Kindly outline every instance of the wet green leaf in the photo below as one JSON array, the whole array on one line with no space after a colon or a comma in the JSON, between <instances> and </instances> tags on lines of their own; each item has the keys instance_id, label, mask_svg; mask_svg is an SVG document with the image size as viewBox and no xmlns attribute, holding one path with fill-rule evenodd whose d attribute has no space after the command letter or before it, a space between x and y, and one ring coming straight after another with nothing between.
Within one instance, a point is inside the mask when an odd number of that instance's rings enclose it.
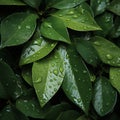
<instances>
[{"instance_id":1,"label":"wet green leaf","mask_svg":"<svg viewBox=\"0 0 120 120\"><path fill-rule=\"evenodd\" d=\"M28 90L26 94L27 95L22 96L21 98L17 99L16 104L16 108L24 114L29 117L35 118L39 118L44 119L45 117L45 115L47 111L47 109L45 108L42 109L40 106L40 105L37 99L33 90Z\"/></svg>"},{"instance_id":2,"label":"wet green leaf","mask_svg":"<svg viewBox=\"0 0 120 120\"><path fill-rule=\"evenodd\" d=\"M37 32L31 41L26 44L23 49L20 60L19 65L24 65L30 63L31 63L40 59L41 59L46 56L54 49L57 44L58 43L50 40L48 40L42 37L41 36L38 30Z\"/></svg>"},{"instance_id":3,"label":"wet green leaf","mask_svg":"<svg viewBox=\"0 0 120 120\"><path fill-rule=\"evenodd\" d=\"M51 3L52 5L51 6L58 9L65 9L72 8L80 4L85 1L87 0L52 0L55 2ZM48 0L46 1L50 1L50 2L52 1ZM50 4L50 3L49 2L49 4Z\"/></svg>"},{"instance_id":4,"label":"wet green leaf","mask_svg":"<svg viewBox=\"0 0 120 120\"><path fill-rule=\"evenodd\" d=\"M120 68L116 68L112 67L110 69L110 74L109 72L110 76L110 81L114 88L115 87L116 88L119 93L120 93L120 76L119 78L120 74Z\"/></svg>"},{"instance_id":5,"label":"wet green leaf","mask_svg":"<svg viewBox=\"0 0 120 120\"><path fill-rule=\"evenodd\" d=\"M2 61L0 61L0 74L1 78L0 81L4 87L4 88L6 91L8 95L8 97L13 97L11 98L15 99L19 97L23 94L24 90L24 85L23 85L21 80L18 75L17 77L9 65Z\"/></svg>"},{"instance_id":6,"label":"wet green leaf","mask_svg":"<svg viewBox=\"0 0 120 120\"><path fill-rule=\"evenodd\" d=\"M120 48L115 45L115 44L104 38L96 36L97 37L92 38L91 40L95 41L93 43L93 45L97 51L99 56L103 63L110 64L108 65L115 66L120 66L120 53L119 55L120 51Z\"/></svg>"},{"instance_id":7,"label":"wet green leaf","mask_svg":"<svg viewBox=\"0 0 120 120\"><path fill-rule=\"evenodd\" d=\"M59 18L63 20L64 24L69 28L74 29L72 30L83 31L90 31L97 30L101 30L101 29L96 23L88 11L83 8L79 7L75 8L60 10L57 12L53 14L52 15Z\"/></svg>"},{"instance_id":8,"label":"wet green leaf","mask_svg":"<svg viewBox=\"0 0 120 120\"><path fill-rule=\"evenodd\" d=\"M112 28L113 26L113 14L109 13L110 12L106 12L104 13L103 14L96 17L96 21L98 24L102 29L102 31L96 31L95 34L103 36L109 35L108 34Z\"/></svg>"},{"instance_id":9,"label":"wet green leaf","mask_svg":"<svg viewBox=\"0 0 120 120\"><path fill-rule=\"evenodd\" d=\"M27 83L31 86L33 86L32 79L32 66L30 65L28 66L24 66L22 69L22 76Z\"/></svg>"},{"instance_id":10,"label":"wet green leaf","mask_svg":"<svg viewBox=\"0 0 120 120\"><path fill-rule=\"evenodd\" d=\"M90 41L85 40L81 39L76 39L76 46L77 50L85 61L89 64L94 65L92 66L97 66L100 62L100 60L96 50L92 45Z\"/></svg>"},{"instance_id":11,"label":"wet green leaf","mask_svg":"<svg viewBox=\"0 0 120 120\"><path fill-rule=\"evenodd\" d=\"M107 78L103 77L99 77L101 78L98 78L94 86L93 102L93 105L96 111L100 116L104 116L113 110L114 107L116 103L117 97L117 93L111 85Z\"/></svg>"},{"instance_id":12,"label":"wet green leaf","mask_svg":"<svg viewBox=\"0 0 120 120\"><path fill-rule=\"evenodd\" d=\"M91 0L90 3L93 10L95 16L100 14L104 12L105 11L107 6L109 5L110 1L111 0Z\"/></svg>"},{"instance_id":13,"label":"wet green leaf","mask_svg":"<svg viewBox=\"0 0 120 120\"><path fill-rule=\"evenodd\" d=\"M56 120L69 120L67 119L72 120L76 120L76 118L78 118L80 114L80 113L74 110L67 110L69 111L62 112L58 117Z\"/></svg>"},{"instance_id":14,"label":"wet green leaf","mask_svg":"<svg viewBox=\"0 0 120 120\"><path fill-rule=\"evenodd\" d=\"M43 59L36 62L35 61L32 68L32 72L33 84L37 95L41 106L42 107L54 96L59 89L62 83L64 77L64 73L63 62L61 56L60 50L56 50L54 53L47 57Z\"/></svg>"},{"instance_id":15,"label":"wet green leaf","mask_svg":"<svg viewBox=\"0 0 120 120\"><path fill-rule=\"evenodd\" d=\"M81 116L75 120L90 120L84 115Z\"/></svg>"},{"instance_id":16,"label":"wet green leaf","mask_svg":"<svg viewBox=\"0 0 120 120\"><path fill-rule=\"evenodd\" d=\"M24 3L19 0L0 0L0 5L26 5Z\"/></svg>"},{"instance_id":17,"label":"wet green leaf","mask_svg":"<svg viewBox=\"0 0 120 120\"><path fill-rule=\"evenodd\" d=\"M108 11L109 10L117 15L119 15L120 17L120 0L112 0L112 1L108 7Z\"/></svg>"},{"instance_id":18,"label":"wet green leaf","mask_svg":"<svg viewBox=\"0 0 120 120\"><path fill-rule=\"evenodd\" d=\"M91 86L90 78L88 70L85 65L81 58L77 53L72 47L66 47L69 48L65 51L64 49L64 54L63 58L64 56L65 68L65 75L62 87L65 93L70 100L78 106L87 114L89 109L89 105L91 100L92 87Z\"/></svg>"},{"instance_id":19,"label":"wet green leaf","mask_svg":"<svg viewBox=\"0 0 120 120\"><path fill-rule=\"evenodd\" d=\"M64 24L62 20L56 17L51 17L47 18L41 25L41 29L40 27L41 33L44 37L54 40L59 41L60 41L68 43L70 43L70 40L69 35L67 29Z\"/></svg>"},{"instance_id":20,"label":"wet green leaf","mask_svg":"<svg viewBox=\"0 0 120 120\"><path fill-rule=\"evenodd\" d=\"M1 30L2 28L1 35L1 47L14 46L22 44L30 39L31 35L32 36L34 32L36 27L36 23L37 15L30 13L32 14L28 13L15 13L11 15L2 20L1 25Z\"/></svg>"},{"instance_id":21,"label":"wet green leaf","mask_svg":"<svg viewBox=\"0 0 120 120\"><path fill-rule=\"evenodd\" d=\"M39 7L41 2L43 1L41 0L22 0L30 6L34 8L37 8L38 10L38 6Z\"/></svg>"},{"instance_id":22,"label":"wet green leaf","mask_svg":"<svg viewBox=\"0 0 120 120\"><path fill-rule=\"evenodd\" d=\"M13 106L8 105L4 107L4 108L0 113L0 120L29 120L26 116L13 107Z\"/></svg>"},{"instance_id":23,"label":"wet green leaf","mask_svg":"<svg viewBox=\"0 0 120 120\"><path fill-rule=\"evenodd\" d=\"M68 110L72 109L72 107L67 103L63 103L65 102L58 104L57 105L53 105L47 113L45 119L46 120L56 120L57 118L60 114L61 113Z\"/></svg>"}]
</instances>

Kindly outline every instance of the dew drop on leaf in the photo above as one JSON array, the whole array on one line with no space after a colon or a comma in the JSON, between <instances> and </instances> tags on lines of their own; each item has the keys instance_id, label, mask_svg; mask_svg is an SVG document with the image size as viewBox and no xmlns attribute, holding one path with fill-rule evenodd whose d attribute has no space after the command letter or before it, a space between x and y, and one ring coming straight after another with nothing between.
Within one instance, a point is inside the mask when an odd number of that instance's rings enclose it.
<instances>
[{"instance_id":1,"label":"dew drop on leaf","mask_svg":"<svg viewBox=\"0 0 120 120\"><path fill-rule=\"evenodd\" d=\"M113 57L109 54L106 55L107 59L111 60Z\"/></svg>"},{"instance_id":2,"label":"dew drop on leaf","mask_svg":"<svg viewBox=\"0 0 120 120\"><path fill-rule=\"evenodd\" d=\"M94 44L98 46L100 46L100 43L97 41L95 41Z\"/></svg>"}]
</instances>

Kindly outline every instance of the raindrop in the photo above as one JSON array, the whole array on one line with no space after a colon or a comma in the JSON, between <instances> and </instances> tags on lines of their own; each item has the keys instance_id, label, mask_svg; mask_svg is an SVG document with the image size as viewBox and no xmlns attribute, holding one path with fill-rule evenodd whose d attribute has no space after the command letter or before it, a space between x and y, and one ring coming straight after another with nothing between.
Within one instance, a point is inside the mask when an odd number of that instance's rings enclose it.
<instances>
[{"instance_id":1,"label":"raindrop","mask_svg":"<svg viewBox=\"0 0 120 120\"><path fill-rule=\"evenodd\" d=\"M30 26L26 26L26 29L30 29Z\"/></svg>"},{"instance_id":2,"label":"raindrop","mask_svg":"<svg viewBox=\"0 0 120 120\"><path fill-rule=\"evenodd\" d=\"M63 68L61 66L60 69L59 69L61 73L63 72Z\"/></svg>"},{"instance_id":3,"label":"raindrop","mask_svg":"<svg viewBox=\"0 0 120 120\"><path fill-rule=\"evenodd\" d=\"M109 54L106 55L107 59L111 60L113 57Z\"/></svg>"},{"instance_id":4,"label":"raindrop","mask_svg":"<svg viewBox=\"0 0 120 120\"><path fill-rule=\"evenodd\" d=\"M87 71L85 70L83 70L83 73L87 73Z\"/></svg>"},{"instance_id":5,"label":"raindrop","mask_svg":"<svg viewBox=\"0 0 120 120\"><path fill-rule=\"evenodd\" d=\"M66 18L66 21L70 21L69 17L67 20Z\"/></svg>"},{"instance_id":6,"label":"raindrop","mask_svg":"<svg viewBox=\"0 0 120 120\"><path fill-rule=\"evenodd\" d=\"M21 26L18 26L18 29L21 29Z\"/></svg>"},{"instance_id":7,"label":"raindrop","mask_svg":"<svg viewBox=\"0 0 120 120\"><path fill-rule=\"evenodd\" d=\"M52 27L49 23L47 26L48 28L52 28Z\"/></svg>"},{"instance_id":8,"label":"raindrop","mask_svg":"<svg viewBox=\"0 0 120 120\"><path fill-rule=\"evenodd\" d=\"M100 43L97 41L95 41L94 44L98 46L100 46Z\"/></svg>"},{"instance_id":9,"label":"raindrop","mask_svg":"<svg viewBox=\"0 0 120 120\"><path fill-rule=\"evenodd\" d=\"M77 18L78 16L77 15L73 15L73 18Z\"/></svg>"},{"instance_id":10,"label":"raindrop","mask_svg":"<svg viewBox=\"0 0 120 120\"><path fill-rule=\"evenodd\" d=\"M42 82L41 76L40 78L39 78L35 81L32 82L34 83L38 83Z\"/></svg>"},{"instance_id":11,"label":"raindrop","mask_svg":"<svg viewBox=\"0 0 120 120\"><path fill-rule=\"evenodd\" d=\"M62 14L59 14L59 17L62 17Z\"/></svg>"},{"instance_id":12,"label":"raindrop","mask_svg":"<svg viewBox=\"0 0 120 120\"><path fill-rule=\"evenodd\" d=\"M54 92L57 92L57 88L54 88Z\"/></svg>"},{"instance_id":13,"label":"raindrop","mask_svg":"<svg viewBox=\"0 0 120 120\"><path fill-rule=\"evenodd\" d=\"M51 47L54 47L54 44L51 44Z\"/></svg>"},{"instance_id":14,"label":"raindrop","mask_svg":"<svg viewBox=\"0 0 120 120\"><path fill-rule=\"evenodd\" d=\"M8 112L11 112L11 110L9 109L5 110Z\"/></svg>"},{"instance_id":15,"label":"raindrop","mask_svg":"<svg viewBox=\"0 0 120 120\"><path fill-rule=\"evenodd\" d=\"M56 75L58 75L58 71L56 70L55 70L52 72Z\"/></svg>"},{"instance_id":16,"label":"raindrop","mask_svg":"<svg viewBox=\"0 0 120 120\"><path fill-rule=\"evenodd\" d=\"M29 101L27 100L22 101L26 103Z\"/></svg>"},{"instance_id":17,"label":"raindrop","mask_svg":"<svg viewBox=\"0 0 120 120\"><path fill-rule=\"evenodd\" d=\"M74 14L74 11L69 11L68 15L69 14L71 15Z\"/></svg>"}]
</instances>

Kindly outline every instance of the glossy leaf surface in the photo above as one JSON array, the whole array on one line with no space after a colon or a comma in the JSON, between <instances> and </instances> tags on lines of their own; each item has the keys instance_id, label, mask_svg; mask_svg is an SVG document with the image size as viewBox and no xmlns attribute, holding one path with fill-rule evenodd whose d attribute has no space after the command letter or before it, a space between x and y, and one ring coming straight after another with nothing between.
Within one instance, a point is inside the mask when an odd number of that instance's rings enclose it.
<instances>
[{"instance_id":1,"label":"glossy leaf surface","mask_svg":"<svg viewBox=\"0 0 120 120\"><path fill-rule=\"evenodd\" d=\"M19 0L0 0L0 5L24 5L24 3Z\"/></svg>"},{"instance_id":2,"label":"glossy leaf surface","mask_svg":"<svg viewBox=\"0 0 120 120\"><path fill-rule=\"evenodd\" d=\"M7 106L6 105L2 111L0 111L0 120L29 120L26 116L12 106L8 105Z\"/></svg>"},{"instance_id":3,"label":"glossy leaf surface","mask_svg":"<svg viewBox=\"0 0 120 120\"><path fill-rule=\"evenodd\" d=\"M97 113L101 116L103 116L107 114L112 111L116 103L117 96L117 92L115 90L111 85L107 78L103 77L99 77L101 78L98 78L94 86L94 90L93 101L93 105Z\"/></svg>"},{"instance_id":4,"label":"glossy leaf surface","mask_svg":"<svg viewBox=\"0 0 120 120\"><path fill-rule=\"evenodd\" d=\"M62 112L58 117L56 120L69 120L67 119L72 120L76 120L76 118L78 118L80 114L80 113L74 110L67 110L69 111Z\"/></svg>"},{"instance_id":5,"label":"glossy leaf surface","mask_svg":"<svg viewBox=\"0 0 120 120\"><path fill-rule=\"evenodd\" d=\"M22 76L27 83L31 86L33 85L32 80L32 69L31 65L27 66L26 66L22 68Z\"/></svg>"},{"instance_id":6,"label":"glossy leaf surface","mask_svg":"<svg viewBox=\"0 0 120 120\"><path fill-rule=\"evenodd\" d=\"M108 4L109 6L110 0L90 0L91 6L95 15L95 16L100 14L104 12L107 6Z\"/></svg>"},{"instance_id":7,"label":"glossy leaf surface","mask_svg":"<svg viewBox=\"0 0 120 120\"><path fill-rule=\"evenodd\" d=\"M36 23L37 15L33 14L23 13L15 13L7 17L3 20L2 19L1 26L1 30L2 28L1 35L1 46L3 47L10 46L14 46L22 44L29 40L31 36L32 36L34 32L36 27Z\"/></svg>"},{"instance_id":8,"label":"glossy leaf surface","mask_svg":"<svg viewBox=\"0 0 120 120\"><path fill-rule=\"evenodd\" d=\"M25 47L23 49L20 60L19 64L21 65L25 65L26 64L31 63L40 59L41 59L49 54L55 47L57 43L58 42L56 42L49 40L46 39L42 37L41 36L39 32L37 32L31 41L27 43Z\"/></svg>"},{"instance_id":9,"label":"glossy leaf surface","mask_svg":"<svg viewBox=\"0 0 120 120\"><path fill-rule=\"evenodd\" d=\"M120 51L120 48L115 45L115 44L104 38L96 36L97 37L92 38L93 42L94 40L93 45L97 51L100 58L103 62L112 66L120 66L120 53L119 55Z\"/></svg>"},{"instance_id":10,"label":"glossy leaf surface","mask_svg":"<svg viewBox=\"0 0 120 120\"><path fill-rule=\"evenodd\" d=\"M41 32L41 34L45 37L53 40L60 41L68 43L70 43L70 40L69 35L67 29L64 24L62 20L56 17L50 17L48 18L42 23L40 28Z\"/></svg>"},{"instance_id":11,"label":"glossy leaf surface","mask_svg":"<svg viewBox=\"0 0 120 120\"><path fill-rule=\"evenodd\" d=\"M91 85L90 78L88 70L85 65L81 58L80 57L77 53L72 47L68 47L68 49L66 50L64 50L64 54L65 70L65 75L62 87L65 93L70 100L78 106L87 114L88 112L89 106L91 99L91 94L92 90Z\"/></svg>"},{"instance_id":12,"label":"glossy leaf surface","mask_svg":"<svg viewBox=\"0 0 120 120\"><path fill-rule=\"evenodd\" d=\"M56 50L55 52L46 58L43 59L36 62L35 61L33 65L32 72L33 84L37 95L41 106L42 107L50 100L59 89L62 83L64 77L64 73L63 62L61 56L60 50Z\"/></svg>"},{"instance_id":13,"label":"glossy leaf surface","mask_svg":"<svg viewBox=\"0 0 120 120\"><path fill-rule=\"evenodd\" d=\"M117 15L119 15L120 17L120 0L112 0L112 1L108 7L109 10Z\"/></svg>"},{"instance_id":14,"label":"glossy leaf surface","mask_svg":"<svg viewBox=\"0 0 120 120\"><path fill-rule=\"evenodd\" d=\"M73 30L82 31L88 31L97 30L101 30L101 28L99 27L91 16L89 12L86 10L80 7L76 7L78 8L64 9L66 10L60 10L52 15L56 17L57 17L63 20L63 21L67 27L73 29Z\"/></svg>"},{"instance_id":15,"label":"glossy leaf surface","mask_svg":"<svg viewBox=\"0 0 120 120\"><path fill-rule=\"evenodd\" d=\"M91 42L83 39L76 39L76 46L77 50L83 58L87 63L93 65L93 66L97 66L98 63L100 63L100 60L96 50L95 49L92 45Z\"/></svg>"},{"instance_id":16,"label":"glossy leaf surface","mask_svg":"<svg viewBox=\"0 0 120 120\"><path fill-rule=\"evenodd\" d=\"M109 72L110 76L110 81L114 88L115 87L116 88L119 93L120 93L120 76L119 78L120 74L120 68L116 68L112 67L110 69L110 74Z\"/></svg>"},{"instance_id":17,"label":"glossy leaf surface","mask_svg":"<svg viewBox=\"0 0 120 120\"><path fill-rule=\"evenodd\" d=\"M30 6L34 8L38 8L39 7L42 0L22 0Z\"/></svg>"}]
</instances>

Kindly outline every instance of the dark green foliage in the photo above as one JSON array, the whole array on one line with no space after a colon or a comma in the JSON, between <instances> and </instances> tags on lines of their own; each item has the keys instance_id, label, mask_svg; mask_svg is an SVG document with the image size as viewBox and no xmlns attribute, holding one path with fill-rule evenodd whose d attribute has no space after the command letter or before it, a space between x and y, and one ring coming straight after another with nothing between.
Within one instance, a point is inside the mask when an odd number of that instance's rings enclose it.
<instances>
[{"instance_id":1,"label":"dark green foliage","mask_svg":"<svg viewBox=\"0 0 120 120\"><path fill-rule=\"evenodd\" d=\"M119 110L120 112L120 95L119 97L120 89L120 24L120 0L0 0L0 74L0 120L120 120Z\"/></svg>"}]
</instances>

